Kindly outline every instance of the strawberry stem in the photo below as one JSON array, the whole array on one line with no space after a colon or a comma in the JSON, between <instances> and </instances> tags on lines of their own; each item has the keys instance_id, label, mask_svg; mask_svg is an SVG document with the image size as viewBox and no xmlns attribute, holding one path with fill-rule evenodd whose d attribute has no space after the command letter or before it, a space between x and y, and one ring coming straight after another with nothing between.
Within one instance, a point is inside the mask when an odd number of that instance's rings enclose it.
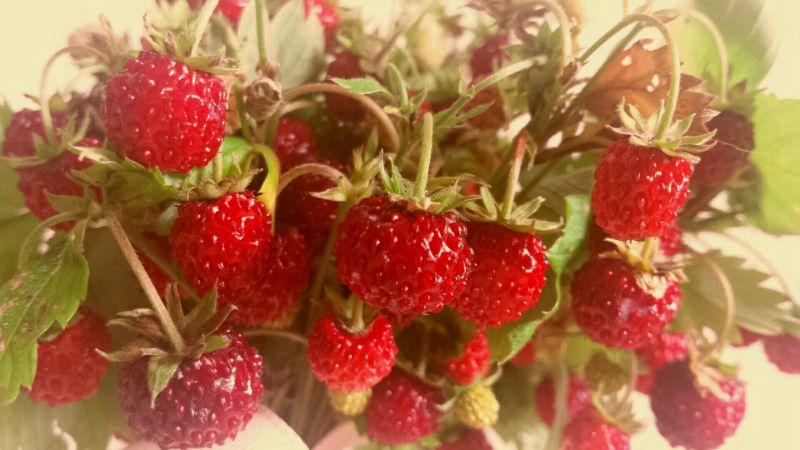
<instances>
[{"instance_id":1,"label":"strawberry stem","mask_svg":"<svg viewBox=\"0 0 800 450\"><path fill-rule=\"evenodd\" d=\"M207 27L211 17L214 13L219 1L220 0L206 0L206 1L200 11L196 20L193 25L194 27L193 43L190 52L188 56L191 57L196 56L196 54L203 36Z\"/></svg>"},{"instance_id":2,"label":"strawberry stem","mask_svg":"<svg viewBox=\"0 0 800 450\"><path fill-rule=\"evenodd\" d=\"M720 103L724 105L727 103L727 99L729 78L729 55L723 38L719 30L712 20L700 12L695 10L688 10L683 12L689 17L695 20L706 27L714 40L719 60L720 69L719 90L718 95Z\"/></svg>"},{"instance_id":3,"label":"strawberry stem","mask_svg":"<svg viewBox=\"0 0 800 450\"><path fill-rule=\"evenodd\" d=\"M341 180L345 181L349 188L349 182L344 174L335 168L326 164L314 163L307 163L295 167L281 174L277 188L277 193L278 195L293 181L302 176L310 174L322 175L337 183Z\"/></svg>"},{"instance_id":4,"label":"strawberry stem","mask_svg":"<svg viewBox=\"0 0 800 450\"><path fill-rule=\"evenodd\" d=\"M716 342L700 356L700 363L705 362L724 348L735 324L735 295L733 289L727 276L713 259L703 255L703 258L712 270L718 279L723 291L725 303L725 314L722 328L716 337Z\"/></svg>"},{"instance_id":5,"label":"strawberry stem","mask_svg":"<svg viewBox=\"0 0 800 450\"><path fill-rule=\"evenodd\" d=\"M568 389L568 374L566 366L561 357L563 350L563 344L561 344L558 354L558 363L553 374L553 381L555 393L555 414L545 448L548 450L557 450L560 446L561 437L563 428L568 419L567 403Z\"/></svg>"},{"instance_id":6,"label":"strawberry stem","mask_svg":"<svg viewBox=\"0 0 800 450\"><path fill-rule=\"evenodd\" d=\"M504 195L500 213L500 217L505 221L509 220L513 209L516 190L527 143L528 135L524 130L518 137L514 151L513 158L506 183Z\"/></svg>"},{"instance_id":7,"label":"strawberry stem","mask_svg":"<svg viewBox=\"0 0 800 450\"><path fill-rule=\"evenodd\" d=\"M258 192L258 200L264 204L268 212L274 216L278 191L278 186L280 170L280 161L272 150L268 147L260 144L256 144L251 147L253 151L259 154L264 158L267 169L267 175Z\"/></svg>"},{"instance_id":8,"label":"strawberry stem","mask_svg":"<svg viewBox=\"0 0 800 450\"><path fill-rule=\"evenodd\" d=\"M432 156L434 127L433 129L433 116L429 111L423 117L422 139L421 152L415 180L413 196L415 201L423 203L425 198L431 160Z\"/></svg>"},{"instance_id":9,"label":"strawberry stem","mask_svg":"<svg viewBox=\"0 0 800 450\"><path fill-rule=\"evenodd\" d=\"M265 31L263 15L264 15L264 9L263 0L255 0L256 10L256 20L257 40L258 48L259 66L264 67L267 62L265 39Z\"/></svg>"},{"instance_id":10,"label":"strawberry stem","mask_svg":"<svg viewBox=\"0 0 800 450\"><path fill-rule=\"evenodd\" d=\"M655 237L649 237L645 239L642 249L641 256L642 261L646 267L650 267L651 266L650 262L653 256L657 253L659 244L659 239Z\"/></svg>"}]
</instances>

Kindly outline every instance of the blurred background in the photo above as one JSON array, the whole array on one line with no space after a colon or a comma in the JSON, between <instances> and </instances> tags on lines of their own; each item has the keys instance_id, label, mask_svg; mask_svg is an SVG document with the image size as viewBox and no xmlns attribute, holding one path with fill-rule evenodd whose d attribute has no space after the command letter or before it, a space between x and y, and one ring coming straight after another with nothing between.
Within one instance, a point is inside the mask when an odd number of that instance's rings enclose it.
<instances>
[{"instance_id":1,"label":"blurred background","mask_svg":"<svg viewBox=\"0 0 800 450\"><path fill-rule=\"evenodd\" d=\"M118 31L124 31L136 39L140 34L142 17L155 0L78 0L66 2L62 0L35 0L16 2L0 16L0 56L4 69L0 78L0 94L16 109L30 105L23 94L37 94L41 69L52 54L66 44L66 38L72 30L82 25L95 22L102 12ZM722 450L751 450L757 448L773 450L800 450L800 378L783 375L767 362L759 345L743 350L734 350L727 359L742 366L741 376L748 384L746 417L737 434L723 446ZM773 68L761 85L782 98L800 98L800 0L769 0L764 11L767 17L753 17L753 21L768 20L780 40ZM752 229L738 229L732 233L766 255L785 279L794 299L800 298L800 237L773 237ZM581 41L584 45L603 32L622 16L622 0L582 0L587 19ZM342 0L343 4L364 6L365 13L379 20L390 20L393 5L402 0ZM665 450L670 448L652 427L632 440L632 448L644 450ZM57 66L50 81L55 85L63 85L75 74L65 61L63 67ZM739 244L721 240L718 244L731 254L746 255ZM675 6L680 2L667 0L654 2L659 7ZM643 415L650 413L647 405L643 404L641 410ZM641 2L630 0L631 7L636 7Z\"/></svg>"}]
</instances>

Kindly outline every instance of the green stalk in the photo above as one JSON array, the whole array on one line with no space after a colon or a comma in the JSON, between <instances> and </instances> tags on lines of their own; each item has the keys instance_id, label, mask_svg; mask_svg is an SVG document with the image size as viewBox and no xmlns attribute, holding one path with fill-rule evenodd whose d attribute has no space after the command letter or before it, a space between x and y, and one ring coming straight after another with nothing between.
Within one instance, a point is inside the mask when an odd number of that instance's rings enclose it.
<instances>
[{"instance_id":1,"label":"green stalk","mask_svg":"<svg viewBox=\"0 0 800 450\"><path fill-rule=\"evenodd\" d=\"M265 32L263 16L264 5L263 4L263 0L255 0L256 8L256 18L257 40L258 48L259 64L262 68L266 65L267 61L265 41Z\"/></svg>"},{"instance_id":2,"label":"green stalk","mask_svg":"<svg viewBox=\"0 0 800 450\"><path fill-rule=\"evenodd\" d=\"M433 134L434 130L432 113L428 112L423 117L422 142L420 158L415 181L413 194L416 201L422 203L425 197L432 155L433 143Z\"/></svg>"},{"instance_id":3,"label":"green stalk","mask_svg":"<svg viewBox=\"0 0 800 450\"><path fill-rule=\"evenodd\" d=\"M278 190L280 167L280 162L275 153L268 147L260 144L256 144L251 147L254 152L259 154L264 158L267 168L267 175L258 192L258 200L264 204L268 212L274 215Z\"/></svg>"},{"instance_id":4,"label":"green stalk","mask_svg":"<svg viewBox=\"0 0 800 450\"><path fill-rule=\"evenodd\" d=\"M513 158L506 183L503 200L500 213L502 219L505 221L509 220L513 209L516 190L516 186L518 181L524 156L524 152L527 144L528 134L523 131L518 137L514 152Z\"/></svg>"},{"instance_id":5,"label":"green stalk","mask_svg":"<svg viewBox=\"0 0 800 450\"><path fill-rule=\"evenodd\" d=\"M560 66L561 64L562 70L568 64L572 54L572 49L573 45L572 40L572 36L570 30L570 21L563 8L557 3L551 0L531 0L517 7L518 8L530 5L531 6L539 6L543 7L554 14L559 24L561 36L562 36L562 48Z\"/></svg>"},{"instance_id":6,"label":"green stalk","mask_svg":"<svg viewBox=\"0 0 800 450\"><path fill-rule=\"evenodd\" d=\"M194 27L194 33L192 46L189 55L191 57L196 55L200 43L212 16L220 0L206 0L205 4L202 7L196 20L193 25Z\"/></svg>"},{"instance_id":7,"label":"green stalk","mask_svg":"<svg viewBox=\"0 0 800 450\"><path fill-rule=\"evenodd\" d=\"M244 139L250 143L253 143L251 130L250 129L250 125L245 108L243 89L241 85L236 85L233 89L236 101L236 104L241 124L241 128Z\"/></svg>"}]
</instances>

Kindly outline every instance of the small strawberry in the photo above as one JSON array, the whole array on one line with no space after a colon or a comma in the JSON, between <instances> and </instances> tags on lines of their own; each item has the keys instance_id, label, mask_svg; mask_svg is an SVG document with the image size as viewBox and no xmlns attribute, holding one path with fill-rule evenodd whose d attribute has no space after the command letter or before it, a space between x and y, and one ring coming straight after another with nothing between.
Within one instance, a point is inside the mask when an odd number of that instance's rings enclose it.
<instances>
[{"instance_id":1,"label":"small strawberry","mask_svg":"<svg viewBox=\"0 0 800 450\"><path fill-rule=\"evenodd\" d=\"M488 372L490 368L490 352L489 345L484 329L477 329L473 337L464 347L462 354L449 360L446 365L445 369L448 376L460 385L468 385L478 378L485 376Z\"/></svg>"},{"instance_id":2,"label":"small strawberry","mask_svg":"<svg viewBox=\"0 0 800 450\"><path fill-rule=\"evenodd\" d=\"M4 131L4 137L2 149L3 156L16 157L31 157L36 156L36 149L34 143L34 135L45 141L45 133L41 111L36 110L26 109L22 109L14 114ZM52 118L53 126L54 130L59 130L67 124L68 118L65 114L53 113Z\"/></svg>"},{"instance_id":3,"label":"small strawberry","mask_svg":"<svg viewBox=\"0 0 800 450\"><path fill-rule=\"evenodd\" d=\"M600 414L593 408L586 408L568 422L563 431L560 450L630 450L630 436L612 424L606 422Z\"/></svg>"},{"instance_id":4,"label":"small strawberry","mask_svg":"<svg viewBox=\"0 0 800 450\"><path fill-rule=\"evenodd\" d=\"M78 312L78 319L52 340L40 341L38 345L36 374L29 392L31 399L39 403L46 403L52 406L81 400L91 395L99 388L108 368L108 361L95 351L97 349L107 352L111 350L111 336L102 317L90 310L81 307Z\"/></svg>"},{"instance_id":5,"label":"small strawberry","mask_svg":"<svg viewBox=\"0 0 800 450\"><path fill-rule=\"evenodd\" d=\"M493 446L488 441L483 431L472 428L463 428L455 440L449 441L438 446L436 450L493 450Z\"/></svg>"},{"instance_id":6,"label":"small strawberry","mask_svg":"<svg viewBox=\"0 0 800 450\"><path fill-rule=\"evenodd\" d=\"M119 154L146 166L159 168L163 171L186 172L196 166L204 166L217 154L224 136L227 107L227 91L222 80L214 75L194 70L185 64L165 55L146 51L127 61L122 72L111 77L107 84L103 115L108 139L116 146Z\"/></svg>"},{"instance_id":7,"label":"small strawberry","mask_svg":"<svg viewBox=\"0 0 800 450\"><path fill-rule=\"evenodd\" d=\"M665 331L659 334L645 345L636 349L636 352L651 370L656 370L671 362L685 359L688 352L688 340L685 334Z\"/></svg>"},{"instance_id":8,"label":"small strawberry","mask_svg":"<svg viewBox=\"0 0 800 450\"><path fill-rule=\"evenodd\" d=\"M366 110L358 101L339 94L333 94L327 93L325 96L327 108L331 115L340 120L348 122L357 122L363 119L366 114ZM334 55L334 59L329 65L327 71L328 78L340 78L347 79L364 77L369 75L361 68L359 57L348 50L344 49Z\"/></svg>"},{"instance_id":9,"label":"small strawberry","mask_svg":"<svg viewBox=\"0 0 800 450\"><path fill-rule=\"evenodd\" d=\"M729 111L723 111L707 123L707 127L716 131L715 138L716 144L701 156L701 160L697 165L691 182L699 188L715 187L725 182L738 170L747 166L749 154L754 149L754 141L753 124L745 117L737 113Z\"/></svg>"},{"instance_id":10,"label":"small strawberry","mask_svg":"<svg viewBox=\"0 0 800 450\"><path fill-rule=\"evenodd\" d=\"M552 425L555 415L555 390L552 378L549 377L538 383L535 394L535 402L537 411L541 420L550 427ZM591 392L582 379L575 376L571 376L568 381L567 396L567 405L568 417L571 419L588 406L591 405L592 399Z\"/></svg>"},{"instance_id":11,"label":"small strawberry","mask_svg":"<svg viewBox=\"0 0 800 450\"><path fill-rule=\"evenodd\" d=\"M507 113L505 112L504 101L499 87L495 84L478 92L464 107L464 111L468 111L474 108L484 105L488 105L488 108L479 114L467 120L468 124L477 129L482 130L498 130L504 127L508 121ZM476 79L474 83L480 82L480 79Z\"/></svg>"},{"instance_id":12,"label":"small strawberry","mask_svg":"<svg viewBox=\"0 0 800 450\"><path fill-rule=\"evenodd\" d=\"M335 5L326 0L304 0L304 8L306 17L308 17L312 11L315 12L317 17L324 28L325 35L326 49L329 50L333 49L336 44L336 31L340 20Z\"/></svg>"},{"instance_id":13,"label":"small strawberry","mask_svg":"<svg viewBox=\"0 0 800 450\"><path fill-rule=\"evenodd\" d=\"M745 392L744 385L736 379L725 380L719 383L720 398L710 391L703 392L699 391L688 361L671 362L655 372L650 398L651 405L659 432L672 446L682 446L691 450L710 450L720 447L726 439L734 434L742 420L745 410Z\"/></svg>"},{"instance_id":14,"label":"small strawberry","mask_svg":"<svg viewBox=\"0 0 800 450\"><path fill-rule=\"evenodd\" d=\"M620 259L612 258L589 259L576 273L571 284L573 314L577 323L587 336L599 343L612 348L635 348L645 344L658 335L674 318L680 303L681 293L676 283L665 277L638 273L636 269ZM641 280L651 278L652 284Z\"/></svg>"},{"instance_id":15,"label":"small strawberry","mask_svg":"<svg viewBox=\"0 0 800 450\"><path fill-rule=\"evenodd\" d=\"M274 151L280 161L282 171L287 170L297 165L301 164L317 157L317 146L313 131L310 125L304 122L288 117L281 117L277 126L273 142Z\"/></svg>"},{"instance_id":16,"label":"small strawberry","mask_svg":"<svg viewBox=\"0 0 800 450\"><path fill-rule=\"evenodd\" d=\"M356 333L351 332L329 317L322 318L315 325L308 339L308 350L307 355L312 371L318 379L322 380L328 388L346 392L363 391L371 388L390 373L394 365L397 349L391 327L385 318L378 316L367 328Z\"/></svg>"},{"instance_id":17,"label":"small strawberry","mask_svg":"<svg viewBox=\"0 0 800 450\"><path fill-rule=\"evenodd\" d=\"M483 429L488 428L497 423L500 407L499 402L490 388L482 384L476 384L459 393L454 404L454 416L462 423L470 427L477 429Z\"/></svg>"},{"instance_id":18,"label":"small strawberry","mask_svg":"<svg viewBox=\"0 0 800 450\"><path fill-rule=\"evenodd\" d=\"M773 336L764 336L762 340L764 344L764 351L770 361L782 372L789 374L800 374L800 339L793 335L784 332L784 334Z\"/></svg>"},{"instance_id":19,"label":"small strawberry","mask_svg":"<svg viewBox=\"0 0 800 450\"><path fill-rule=\"evenodd\" d=\"M498 34L487 38L483 45L474 49L470 59L470 66L473 78L485 77L491 74L505 61L510 59L510 55L506 52L505 47L509 45L509 39L507 34Z\"/></svg>"},{"instance_id":20,"label":"small strawberry","mask_svg":"<svg viewBox=\"0 0 800 450\"><path fill-rule=\"evenodd\" d=\"M399 371L394 371L374 388L372 396L364 413L366 424L367 435L373 440L379 443L394 445L413 443L434 433L438 428L442 413L437 406L444 401L439 390L418 379Z\"/></svg>"},{"instance_id":21,"label":"small strawberry","mask_svg":"<svg viewBox=\"0 0 800 450\"><path fill-rule=\"evenodd\" d=\"M515 356L508 361L508 363L514 366L522 367L527 366L531 364L535 361L536 357L536 348L532 340L527 343L519 350Z\"/></svg>"}]
</instances>

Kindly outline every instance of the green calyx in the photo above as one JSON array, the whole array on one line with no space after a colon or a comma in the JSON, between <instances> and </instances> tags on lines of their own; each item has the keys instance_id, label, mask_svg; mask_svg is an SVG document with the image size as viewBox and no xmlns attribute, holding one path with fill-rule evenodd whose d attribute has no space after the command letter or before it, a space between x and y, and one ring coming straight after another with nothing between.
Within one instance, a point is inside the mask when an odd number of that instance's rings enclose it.
<instances>
[{"instance_id":1,"label":"green calyx","mask_svg":"<svg viewBox=\"0 0 800 450\"><path fill-rule=\"evenodd\" d=\"M59 156L66 151L72 151L81 155L80 148L75 145L85 138L90 122L89 117L84 117L79 123L75 116L71 116L64 127L60 129L55 141L51 142L37 134L32 135L36 155L28 157L10 157L4 156L0 158L13 168L21 168L37 166L44 164Z\"/></svg>"}]
</instances>

